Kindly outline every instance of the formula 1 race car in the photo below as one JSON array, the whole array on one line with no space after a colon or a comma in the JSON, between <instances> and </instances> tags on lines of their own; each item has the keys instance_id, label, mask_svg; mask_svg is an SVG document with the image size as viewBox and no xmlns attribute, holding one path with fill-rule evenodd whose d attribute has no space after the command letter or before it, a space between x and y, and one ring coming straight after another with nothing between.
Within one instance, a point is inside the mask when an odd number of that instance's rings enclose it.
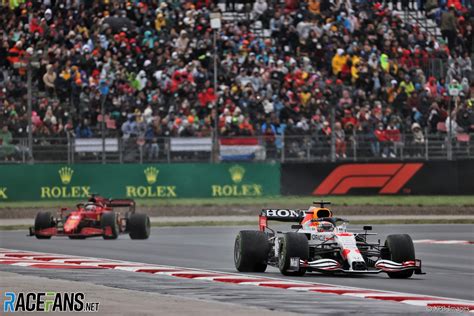
<instances>
[{"instance_id":1,"label":"formula 1 race car","mask_svg":"<svg viewBox=\"0 0 474 316\"><path fill-rule=\"evenodd\" d=\"M322 201L316 203L319 207L312 206L307 210L263 209L259 217L259 231L240 231L235 240L234 253L234 263L239 272L265 272L267 265L277 267L283 275L302 276L307 272L365 274L387 273L390 278L408 278L414 274L424 274L421 270L421 260L415 259L415 251L411 236L404 234L388 235L384 244L367 242L367 236L376 234L367 232L372 226L364 226L364 230L359 232L347 232L347 221L333 216L332 212L324 206L331 203ZM281 232L268 228L267 220L273 220L287 222L298 222L298 225L292 225L293 232Z\"/></svg>"},{"instance_id":2,"label":"formula 1 race car","mask_svg":"<svg viewBox=\"0 0 474 316\"><path fill-rule=\"evenodd\" d=\"M49 239L53 236L67 236L71 239L84 239L88 237L92 237L101 236L105 239L116 239L120 233L129 233L131 239L147 239L150 234L150 218L145 214L135 213L135 204L134 200L128 199L109 199L93 194L87 202L78 204L75 210L70 210L67 208L62 208L58 213L57 217L53 217L51 213L42 211L36 214L34 227L29 227L29 236L35 236L39 239ZM127 206L128 210L123 214L114 210L116 208L123 208Z\"/></svg>"}]
</instances>

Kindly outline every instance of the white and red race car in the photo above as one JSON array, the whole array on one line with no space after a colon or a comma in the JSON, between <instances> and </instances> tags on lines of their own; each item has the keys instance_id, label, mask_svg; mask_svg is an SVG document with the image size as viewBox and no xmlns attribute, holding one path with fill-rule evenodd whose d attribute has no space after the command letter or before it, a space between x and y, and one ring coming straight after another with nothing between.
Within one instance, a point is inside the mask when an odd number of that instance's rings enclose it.
<instances>
[{"instance_id":1,"label":"white and red race car","mask_svg":"<svg viewBox=\"0 0 474 316\"><path fill-rule=\"evenodd\" d=\"M268 265L279 268L280 272L285 275L301 276L308 272L335 273L368 274L386 272L390 278L408 278L414 274L423 274L421 270L421 260L415 258L415 251L411 237L406 234L388 235L384 244L367 242L367 237L376 234L367 232L372 226L365 226L362 232L348 232L347 227L348 221L333 216L332 212L325 206L331 203L322 201L313 203L319 207L312 206L308 210L264 209L259 217L259 231L240 231L235 240L234 253L234 260L237 270L241 272L264 272ZM284 232L276 231L268 227L268 220L300 223L292 226L293 232Z\"/></svg>"}]
</instances>

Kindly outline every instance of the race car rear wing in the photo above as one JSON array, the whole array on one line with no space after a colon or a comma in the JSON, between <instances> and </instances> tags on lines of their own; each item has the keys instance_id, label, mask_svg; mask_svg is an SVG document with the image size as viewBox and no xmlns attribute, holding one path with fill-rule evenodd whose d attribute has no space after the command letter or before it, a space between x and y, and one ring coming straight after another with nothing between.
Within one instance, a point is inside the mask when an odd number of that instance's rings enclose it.
<instances>
[{"instance_id":1,"label":"race car rear wing","mask_svg":"<svg viewBox=\"0 0 474 316\"><path fill-rule=\"evenodd\" d=\"M259 227L260 231L264 231L267 226L267 221L272 220L284 222L295 222L299 223L304 217L306 213L306 210L301 210L279 209L262 209L262 210L259 216Z\"/></svg>"},{"instance_id":2,"label":"race car rear wing","mask_svg":"<svg viewBox=\"0 0 474 316\"><path fill-rule=\"evenodd\" d=\"M135 201L131 199L111 199L107 201L106 202L106 206L111 207L129 207L129 209L131 212L135 212Z\"/></svg>"}]
</instances>

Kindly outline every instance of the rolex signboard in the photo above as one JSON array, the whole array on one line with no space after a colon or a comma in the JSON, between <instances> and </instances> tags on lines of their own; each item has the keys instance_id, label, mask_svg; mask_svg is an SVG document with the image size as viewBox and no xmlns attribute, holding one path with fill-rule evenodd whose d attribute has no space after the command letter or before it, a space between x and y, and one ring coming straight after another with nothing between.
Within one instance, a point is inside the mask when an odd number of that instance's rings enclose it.
<instances>
[{"instance_id":1,"label":"rolex signboard","mask_svg":"<svg viewBox=\"0 0 474 316\"><path fill-rule=\"evenodd\" d=\"M62 199L75 200L84 199L92 193L97 193L107 197L166 199L202 197L207 198L234 197L251 197L275 195L280 195L280 164L248 164L244 163L224 164L133 164L120 165L116 164L104 165L79 164L73 165L28 165L0 166L0 201L43 200L58 200Z\"/></svg>"}]
</instances>

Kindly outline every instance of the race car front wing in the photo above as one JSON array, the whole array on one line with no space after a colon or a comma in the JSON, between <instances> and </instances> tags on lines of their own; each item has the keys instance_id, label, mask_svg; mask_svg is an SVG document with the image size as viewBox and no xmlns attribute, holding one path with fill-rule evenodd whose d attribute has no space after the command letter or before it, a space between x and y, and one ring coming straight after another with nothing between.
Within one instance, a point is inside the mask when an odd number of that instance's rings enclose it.
<instances>
[{"instance_id":1,"label":"race car front wing","mask_svg":"<svg viewBox=\"0 0 474 316\"><path fill-rule=\"evenodd\" d=\"M49 236L62 236L85 237L109 236L113 236L112 227L99 228L87 227L82 228L79 232L70 233L66 232L62 229L56 227L52 227L39 230L35 231L34 227L29 227L29 236L35 236L37 235L46 237Z\"/></svg>"},{"instance_id":2,"label":"race car front wing","mask_svg":"<svg viewBox=\"0 0 474 316\"><path fill-rule=\"evenodd\" d=\"M357 270L344 269L340 263L332 259L321 259L312 261L302 260L296 257L290 259L290 270L298 271L301 268L305 268L309 270L326 273L334 273L338 272L343 273L366 274L375 274L385 272L397 272L407 270L414 270L414 274L424 274L421 269L421 260L417 259L400 263L384 259L379 260L374 264L375 269Z\"/></svg>"}]
</instances>

